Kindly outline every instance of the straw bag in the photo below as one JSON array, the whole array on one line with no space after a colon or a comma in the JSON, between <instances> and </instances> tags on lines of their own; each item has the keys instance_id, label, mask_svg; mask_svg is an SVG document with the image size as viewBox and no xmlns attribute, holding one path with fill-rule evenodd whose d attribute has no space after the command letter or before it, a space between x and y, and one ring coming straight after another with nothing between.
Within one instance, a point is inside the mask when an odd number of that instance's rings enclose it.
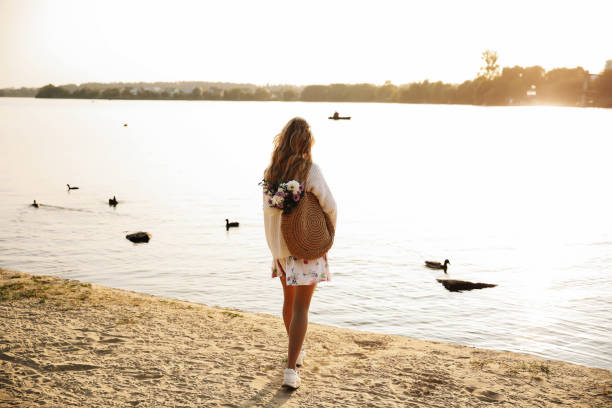
<instances>
[{"instance_id":1,"label":"straw bag","mask_svg":"<svg viewBox=\"0 0 612 408\"><path fill-rule=\"evenodd\" d=\"M282 215L281 222L281 228L284 239L290 252L294 257L307 260L311 260L321 257L332 247L335 233L333 225L321 207L317 198L313 193L305 192L298 204L290 213Z\"/></svg>"}]
</instances>

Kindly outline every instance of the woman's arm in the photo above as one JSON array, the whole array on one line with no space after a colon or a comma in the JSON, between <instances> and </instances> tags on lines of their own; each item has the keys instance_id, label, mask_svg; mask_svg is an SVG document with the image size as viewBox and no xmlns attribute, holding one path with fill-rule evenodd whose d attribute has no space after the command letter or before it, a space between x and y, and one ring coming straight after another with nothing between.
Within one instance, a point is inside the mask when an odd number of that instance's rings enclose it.
<instances>
[{"instance_id":1,"label":"woman's arm","mask_svg":"<svg viewBox=\"0 0 612 408\"><path fill-rule=\"evenodd\" d=\"M335 229L336 226L337 212L336 203L319 167L314 163L313 163L308 175L308 180L306 184L306 191L313 193L317 198L323 210L329 217Z\"/></svg>"}]
</instances>

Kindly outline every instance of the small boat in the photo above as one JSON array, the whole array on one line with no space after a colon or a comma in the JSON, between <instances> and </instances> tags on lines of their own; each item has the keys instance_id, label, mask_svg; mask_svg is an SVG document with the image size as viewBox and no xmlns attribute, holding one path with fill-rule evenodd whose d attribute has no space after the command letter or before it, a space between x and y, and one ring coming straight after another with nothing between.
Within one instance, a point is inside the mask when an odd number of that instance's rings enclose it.
<instances>
[{"instance_id":1,"label":"small boat","mask_svg":"<svg viewBox=\"0 0 612 408\"><path fill-rule=\"evenodd\" d=\"M335 112L333 116L329 117L328 118L328 119L333 120L349 120L352 118L350 117L341 117L338 112Z\"/></svg>"}]
</instances>

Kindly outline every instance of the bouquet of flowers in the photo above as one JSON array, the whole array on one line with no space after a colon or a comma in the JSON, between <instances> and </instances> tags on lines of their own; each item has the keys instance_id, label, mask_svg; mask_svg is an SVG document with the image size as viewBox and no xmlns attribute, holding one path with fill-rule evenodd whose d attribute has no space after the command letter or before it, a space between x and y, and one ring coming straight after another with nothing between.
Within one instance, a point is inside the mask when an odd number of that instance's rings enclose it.
<instances>
[{"instance_id":1,"label":"bouquet of flowers","mask_svg":"<svg viewBox=\"0 0 612 408\"><path fill-rule=\"evenodd\" d=\"M274 183L264 180L259 184L263 186L263 192L267 195L268 199L267 201L269 206L283 210L284 213L288 213L295 207L296 207L304 192L304 185L295 180L293 180L283 183L282 182Z\"/></svg>"}]
</instances>

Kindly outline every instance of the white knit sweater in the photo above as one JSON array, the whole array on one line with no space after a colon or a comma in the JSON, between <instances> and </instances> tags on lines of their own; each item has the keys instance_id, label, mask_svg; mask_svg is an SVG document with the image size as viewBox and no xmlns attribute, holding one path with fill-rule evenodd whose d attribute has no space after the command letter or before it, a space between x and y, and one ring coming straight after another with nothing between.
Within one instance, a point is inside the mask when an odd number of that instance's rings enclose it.
<instances>
[{"instance_id":1,"label":"white knit sweater","mask_svg":"<svg viewBox=\"0 0 612 408\"><path fill-rule=\"evenodd\" d=\"M265 231L267 242L274 258L281 259L291 255L284 240L281 229L281 220L282 210L270 207L267 202L267 196L263 193L263 207ZM317 198L324 212L329 216L330 219L335 229L337 216L337 209L335 201L319 167L313 162L305 184L305 191L313 193Z\"/></svg>"}]
</instances>

